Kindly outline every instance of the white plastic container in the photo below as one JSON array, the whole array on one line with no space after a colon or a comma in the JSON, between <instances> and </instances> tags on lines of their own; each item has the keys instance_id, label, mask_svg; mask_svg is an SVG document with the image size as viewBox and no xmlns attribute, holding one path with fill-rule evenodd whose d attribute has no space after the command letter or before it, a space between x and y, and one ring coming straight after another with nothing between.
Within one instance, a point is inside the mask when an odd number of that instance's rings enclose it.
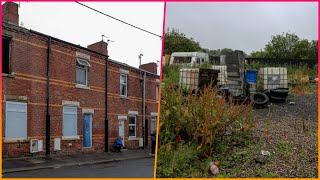
<instances>
[{"instance_id":1,"label":"white plastic container","mask_svg":"<svg viewBox=\"0 0 320 180\"><path fill-rule=\"evenodd\" d=\"M220 70L220 73L218 75L218 81L219 79L218 85L226 85L227 83L227 66L223 65L225 66L214 65L213 64L212 69L216 70Z\"/></svg>"},{"instance_id":2,"label":"white plastic container","mask_svg":"<svg viewBox=\"0 0 320 180\"><path fill-rule=\"evenodd\" d=\"M215 86L217 82L219 71L219 70L208 69L190 68L182 68L184 69L180 69L180 86L184 89L193 90L197 90L197 89L210 84L213 86Z\"/></svg>"},{"instance_id":3,"label":"white plastic container","mask_svg":"<svg viewBox=\"0 0 320 180\"><path fill-rule=\"evenodd\" d=\"M226 55L220 55L220 65L225 65L226 64L225 61Z\"/></svg>"},{"instance_id":4,"label":"white plastic container","mask_svg":"<svg viewBox=\"0 0 320 180\"><path fill-rule=\"evenodd\" d=\"M282 67L265 67L267 68L262 68L259 70L258 77L259 88L264 90L268 90L278 88L287 88L288 86L287 73L287 69Z\"/></svg>"}]
</instances>

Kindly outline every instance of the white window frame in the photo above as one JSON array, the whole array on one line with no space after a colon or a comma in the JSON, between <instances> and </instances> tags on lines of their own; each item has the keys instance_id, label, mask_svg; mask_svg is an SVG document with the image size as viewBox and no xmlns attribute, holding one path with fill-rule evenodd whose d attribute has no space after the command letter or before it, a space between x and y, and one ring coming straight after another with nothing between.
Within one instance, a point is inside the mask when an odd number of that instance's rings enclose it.
<instances>
[{"instance_id":1,"label":"white window frame","mask_svg":"<svg viewBox=\"0 0 320 180\"><path fill-rule=\"evenodd\" d=\"M90 63L86 60L85 59L77 58L76 69L77 72L77 69L81 69L85 70L85 84L79 84L77 80L77 74L76 77L76 82L78 86L88 86L88 67L91 67ZM85 67L85 68L78 66L78 64Z\"/></svg>"},{"instance_id":2,"label":"white window frame","mask_svg":"<svg viewBox=\"0 0 320 180\"><path fill-rule=\"evenodd\" d=\"M122 97L127 97L128 93L127 94L128 90L128 75L124 73L120 73L120 84L119 82L120 86L120 95ZM125 95L122 95L121 92L122 94L121 89L121 85L124 85L125 87ZM121 79L123 75L124 76L126 77L126 83L121 83Z\"/></svg>"},{"instance_id":3,"label":"white window frame","mask_svg":"<svg viewBox=\"0 0 320 180\"><path fill-rule=\"evenodd\" d=\"M20 102L8 101L6 103L6 126L5 139L8 140L23 140L27 139L27 123L28 125L27 118L27 103ZM8 134L7 136L8 130L8 125L7 127L8 123L7 124L8 120L8 104L14 104L25 105L25 111L13 111L16 112L25 112L26 114L26 120L25 118L26 124L25 130L26 132L26 137L16 138L8 138Z\"/></svg>"},{"instance_id":4,"label":"white window frame","mask_svg":"<svg viewBox=\"0 0 320 180\"><path fill-rule=\"evenodd\" d=\"M64 105L62 109L63 118L62 121L62 138L63 140L72 139L79 139L78 130L77 132L78 128L77 130L78 122L78 107L76 106ZM64 124L65 119L64 116L65 116L64 109L66 107L72 107L76 108L76 113L72 113L70 114L75 114L76 116L76 123L75 130L76 134L72 136L65 136L64 133L64 127L65 129Z\"/></svg>"},{"instance_id":5,"label":"white window frame","mask_svg":"<svg viewBox=\"0 0 320 180\"><path fill-rule=\"evenodd\" d=\"M128 137L131 138L136 138L136 131L137 117L136 115L129 115L129 123L128 121L129 128ZM130 136L130 126L134 126L135 128L134 127L135 131L135 135L134 136ZM135 118L135 124L130 124L130 119L131 117Z\"/></svg>"},{"instance_id":6,"label":"white window frame","mask_svg":"<svg viewBox=\"0 0 320 180\"><path fill-rule=\"evenodd\" d=\"M155 133L157 129L157 116L153 115L151 115L151 124L154 122L155 122ZM150 129L151 133L153 133L152 128L151 130L152 126L151 125Z\"/></svg>"}]
</instances>

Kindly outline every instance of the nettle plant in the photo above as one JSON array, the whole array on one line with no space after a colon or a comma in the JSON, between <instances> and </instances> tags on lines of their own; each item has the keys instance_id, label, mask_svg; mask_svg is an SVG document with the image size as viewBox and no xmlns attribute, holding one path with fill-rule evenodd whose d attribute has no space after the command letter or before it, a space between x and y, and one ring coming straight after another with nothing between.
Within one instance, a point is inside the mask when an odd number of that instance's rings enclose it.
<instances>
[{"instance_id":1,"label":"nettle plant","mask_svg":"<svg viewBox=\"0 0 320 180\"><path fill-rule=\"evenodd\" d=\"M226 98L218 94L218 90L210 87L210 85L195 93L193 92L183 93L183 90L169 83L162 91L161 109L159 139L159 145L169 147L167 150L171 149L171 145L183 142L192 142L197 143L198 147L197 149L202 151L206 156L212 154L214 150L214 144L218 141L222 141L224 137L240 131L246 131L253 127L252 104L234 104L231 97L227 103Z\"/></svg>"}]
</instances>

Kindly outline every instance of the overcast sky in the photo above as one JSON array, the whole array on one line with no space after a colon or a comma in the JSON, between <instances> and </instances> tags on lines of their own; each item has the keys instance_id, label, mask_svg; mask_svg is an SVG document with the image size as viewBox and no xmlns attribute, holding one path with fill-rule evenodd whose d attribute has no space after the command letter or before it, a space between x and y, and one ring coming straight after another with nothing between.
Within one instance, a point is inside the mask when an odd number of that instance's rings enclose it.
<instances>
[{"instance_id":1,"label":"overcast sky","mask_svg":"<svg viewBox=\"0 0 320 180\"><path fill-rule=\"evenodd\" d=\"M161 53L162 43L160 38L146 33L121 23L84 7L74 2L70 3L49 3L27 2L21 2L19 10L20 25L22 21L24 27L28 29L32 29L52 36L85 47L96 42L101 41L103 34L115 42L110 42L108 47L110 58L137 67L139 66L138 54L143 53L142 63L161 61ZM83 2L83 4L90 6L98 10L134 25L162 36L164 6L164 2L146 3L133 3L125 2L121 3L111 2L95 3Z\"/></svg>"},{"instance_id":2,"label":"overcast sky","mask_svg":"<svg viewBox=\"0 0 320 180\"><path fill-rule=\"evenodd\" d=\"M317 3L213 3L202 3L167 3L166 8L166 28L177 28L180 32L185 33L188 37L192 37L201 44L203 48L215 49L228 48L242 50L248 54L254 51L259 50L264 48L265 44L271 40L271 35L281 34L283 32L290 32L295 33L301 38L305 38L310 40L314 40L318 39L318 7Z\"/></svg>"}]
</instances>

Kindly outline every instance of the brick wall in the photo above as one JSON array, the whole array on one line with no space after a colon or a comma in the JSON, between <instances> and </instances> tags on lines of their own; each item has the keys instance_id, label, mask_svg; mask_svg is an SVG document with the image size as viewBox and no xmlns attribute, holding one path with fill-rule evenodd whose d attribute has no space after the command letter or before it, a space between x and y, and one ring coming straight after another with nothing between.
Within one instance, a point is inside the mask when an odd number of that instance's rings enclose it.
<instances>
[{"instance_id":1,"label":"brick wall","mask_svg":"<svg viewBox=\"0 0 320 180\"><path fill-rule=\"evenodd\" d=\"M50 101L51 129L51 153L72 153L79 151L99 151L104 149L105 99L105 57L58 41L52 41L52 51L50 63ZM3 76L3 119L2 123L3 139L3 155L8 156L22 156L29 155L30 148L29 139L43 139L43 152L33 155L40 155L45 153L46 89L47 39L29 32L25 29L15 28L3 26L3 34L12 38L11 43L11 49L10 70L15 75ZM110 147L117 136L118 136L119 124L118 116L128 116L128 111L138 111L136 129L138 138L142 138L142 122L143 118L142 103L142 83L139 70L113 62L108 62L108 98L109 142ZM27 97L27 140L19 141L7 141L5 137L6 113L5 105L8 97L14 98L18 96L22 96ZM78 107L77 132L80 138L76 140L61 140L61 151L54 152L53 145L54 138L62 138L62 101L68 101L79 102L80 106ZM91 65L88 74L88 88L86 89L76 87L76 52L80 52L91 56L89 61ZM148 74L147 76L146 99L148 127L150 133L151 116L151 112L157 112L157 103L155 99L156 76ZM83 131L82 129L83 109L93 109L92 120L92 149L83 149ZM128 78L128 98L120 98L120 69L124 69L129 71ZM129 131L128 120L125 121L125 139L126 147L131 148L138 148L138 140L128 140L128 133ZM149 136L149 145L151 144Z\"/></svg>"},{"instance_id":2,"label":"brick wall","mask_svg":"<svg viewBox=\"0 0 320 180\"><path fill-rule=\"evenodd\" d=\"M7 2L2 5L2 19L3 21L17 25L19 24L19 19L18 8L18 4L10 2Z\"/></svg>"},{"instance_id":3,"label":"brick wall","mask_svg":"<svg viewBox=\"0 0 320 180\"><path fill-rule=\"evenodd\" d=\"M102 54L108 55L106 54L108 54L108 50L107 48L108 44L107 43L103 41L99 41L99 42L86 46L89 47L87 48L93 50Z\"/></svg>"},{"instance_id":4,"label":"brick wall","mask_svg":"<svg viewBox=\"0 0 320 180\"><path fill-rule=\"evenodd\" d=\"M140 67L138 68L145 70L154 74L157 74L157 64L153 62L149 63L140 65Z\"/></svg>"}]
</instances>

